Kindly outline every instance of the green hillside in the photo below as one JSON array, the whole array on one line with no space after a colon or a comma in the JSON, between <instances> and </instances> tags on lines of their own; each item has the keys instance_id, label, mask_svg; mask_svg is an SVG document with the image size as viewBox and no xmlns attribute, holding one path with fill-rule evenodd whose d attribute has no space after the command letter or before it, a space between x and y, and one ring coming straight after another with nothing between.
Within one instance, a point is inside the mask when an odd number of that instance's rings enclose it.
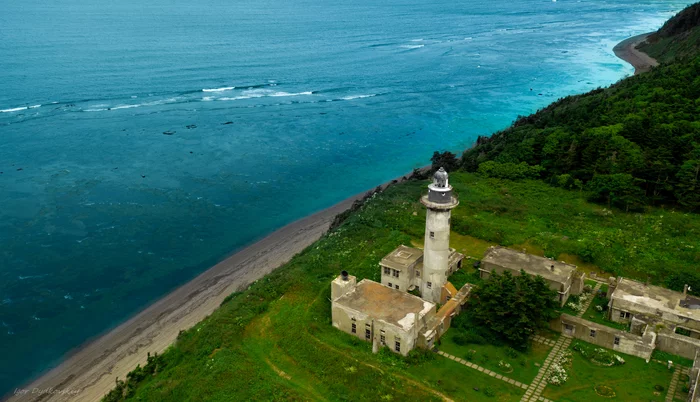
<instances>
[{"instance_id":1,"label":"green hillside","mask_svg":"<svg viewBox=\"0 0 700 402\"><path fill-rule=\"evenodd\" d=\"M645 205L680 205L688 210L700 210L700 61L697 44L700 3L681 12L659 31L659 37L672 42L686 57L663 65L647 73L625 79L610 87L562 99L530 116L519 117L511 127L490 137L480 137L474 147L463 154L463 168L469 171L477 171L483 162L491 162L481 170L497 177L511 177L515 169L534 165L529 176L546 178L550 183L572 188L586 185L592 192L592 200L630 210L642 210Z\"/></svg>"},{"instance_id":2,"label":"green hillside","mask_svg":"<svg viewBox=\"0 0 700 402\"><path fill-rule=\"evenodd\" d=\"M693 57L700 52L700 2L688 7L665 23L661 29L647 38L647 42L637 47L638 48L661 62L666 63L679 59Z\"/></svg>"},{"instance_id":3,"label":"green hillside","mask_svg":"<svg viewBox=\"0 0 700 402\"><path fill-rule=\"evenodd\" d=\"M370 345L333 328L330 322L330 281L343 269L360 278L379 279L378 261L399 244L421 243L424 230L425 210L418 200L428 182L415 180L393 186L371 198L340 226L278 270L252 285L247 291L232 295L222 307L198 325L182 334L175 345L164 354L155 358L146 370L138 370L127 384L113 393L107 400L171 401L176 400L306 400L310 399L351 400L437 400L444 394L454 399L476 401L505 401L518 400L522 390L472 370L461 369L453 362L423 354L407 360L388 352L372 355ZM556 188L537 180L515 181L487 178L471 173L456 173L449 177L460 199L460 206L453 211L453 246L467 255L480 258L489 245L501 244L565 260L579 265L583 270L646 279L678 289L695 276L694 268L700 263L700 215L653 209L644 214L630 214L586 202L587 193ZM486 397L483 391L488 386L496 393L496 397ZM467 269L455 282L471 276L472 267Z\"/></svg>"}]
</instances>

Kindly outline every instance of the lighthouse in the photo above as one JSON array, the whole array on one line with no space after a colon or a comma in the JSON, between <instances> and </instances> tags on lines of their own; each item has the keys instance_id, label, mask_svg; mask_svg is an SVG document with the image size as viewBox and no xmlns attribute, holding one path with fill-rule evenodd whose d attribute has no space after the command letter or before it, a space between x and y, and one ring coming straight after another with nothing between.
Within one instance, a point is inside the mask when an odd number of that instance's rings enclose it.
<instances>
[{"instance_id":1,"label":"lighthouse","mask_svg":"<svg viewBox=\"0 0 700 402\"><path fill-rule=\"evenodd\" d=\"M433 182L428 187L428 194L421 197L421 202L427 209L426 217L425 238L423 257L423 276L420 288L423 299L436 303L440 302L442 287L446 284L449 273L449 264L450 250L449 245L451 217L451 212L459 203L457 198L453 196L452 188L449 184L448 174L442 167L433 175Z\"/></svg>"}]
</instances>

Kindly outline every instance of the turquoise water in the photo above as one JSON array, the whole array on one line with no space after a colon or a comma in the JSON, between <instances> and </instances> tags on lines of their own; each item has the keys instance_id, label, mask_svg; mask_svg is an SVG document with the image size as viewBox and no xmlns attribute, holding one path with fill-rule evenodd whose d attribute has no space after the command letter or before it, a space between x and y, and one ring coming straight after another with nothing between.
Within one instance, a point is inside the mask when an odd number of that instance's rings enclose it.
<instances>
[{"instance_id":1,"label":"turquoise water","mask_svg":"<svg viewBox=\"0 0 700 402\"><path fill-rule=\"evenodd\" d=\"M0 307L0 395L59 362L64 353L112 327L239 248L285 224L427 163L434 149L463 150L479 136L504 128L518 115L530 113L560 97L606 85L632 73L632 68L614 57L611 47L626 37L655 29L688 1L626 0L551 1L513 0L508 2L387 0L382 2L281 1L118 1L29 1L3 3L0 23Z\"/></svg>"}]
</instances>

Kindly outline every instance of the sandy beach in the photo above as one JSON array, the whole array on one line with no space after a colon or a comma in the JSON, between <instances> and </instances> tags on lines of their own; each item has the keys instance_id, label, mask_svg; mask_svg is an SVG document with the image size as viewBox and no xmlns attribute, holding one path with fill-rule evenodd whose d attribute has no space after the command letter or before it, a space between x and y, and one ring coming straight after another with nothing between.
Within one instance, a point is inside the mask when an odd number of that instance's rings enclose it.
<instances>
[{"instance_id":1,"label":"sandy beach","mask_svg":"<svg viewBox=\"0 0 700 402\"><path fill-rule=\"evenodd\" d=\"M350 208L355 200L361 199L367 192L363 192L326 209L287 225L229 257L169 294L106 334L78 348L63 363L32 382L16 390L8 396L10 401L98 401L115 386L115 377L122 379L139 364L146 364L147 353L161 353L174 342L179 332L191 327L212 313L229 294L244 289L253 282L279 267L317 240L328 230L336 215ZM409 175L395 179L399 181L405 180ZM381 186L385 188L392 182L387 182Z\"/></svg>"},{"instance_id":2,"label":"sandy beach","mask_svg":"<svg viewBox=\"0 0 700 402\"><path fill-rule=\"evenodd\" d=\"M631 64L635 69L635 75L648 71L653 67L659 64L655 59L644 53L636 49L636 46L643 42L652 33L647 33L639 35L627 39L621 42L613 48L615 55L621 59Z\"/></svg>"}]
</instances>

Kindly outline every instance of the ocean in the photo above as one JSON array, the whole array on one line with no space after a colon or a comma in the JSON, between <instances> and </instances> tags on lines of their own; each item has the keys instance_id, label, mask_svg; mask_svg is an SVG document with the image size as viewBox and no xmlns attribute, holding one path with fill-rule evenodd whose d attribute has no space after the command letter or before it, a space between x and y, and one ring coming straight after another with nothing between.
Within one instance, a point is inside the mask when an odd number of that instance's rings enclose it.
<instances>
[{"instance_id":1,"label":"ocean","mask_svg":"<svg viewBox=\"0 0 700 402\"><path fill-rule=\"evenodd\" d=\"M611 48L627 37L656 29L689 1L643 0L514 0L500 3L466 0L306 1L263 0L143 1L31 0L4 3L0 15L0 358L0 396L59 363L66 353L118 324L235 251L290 222L428 163L434 150L463 151L478 137L507 127L518 115L526 115L561 97L608 85L633 73L633 68L615 57Z\"/></svg>"}]
</instances>

